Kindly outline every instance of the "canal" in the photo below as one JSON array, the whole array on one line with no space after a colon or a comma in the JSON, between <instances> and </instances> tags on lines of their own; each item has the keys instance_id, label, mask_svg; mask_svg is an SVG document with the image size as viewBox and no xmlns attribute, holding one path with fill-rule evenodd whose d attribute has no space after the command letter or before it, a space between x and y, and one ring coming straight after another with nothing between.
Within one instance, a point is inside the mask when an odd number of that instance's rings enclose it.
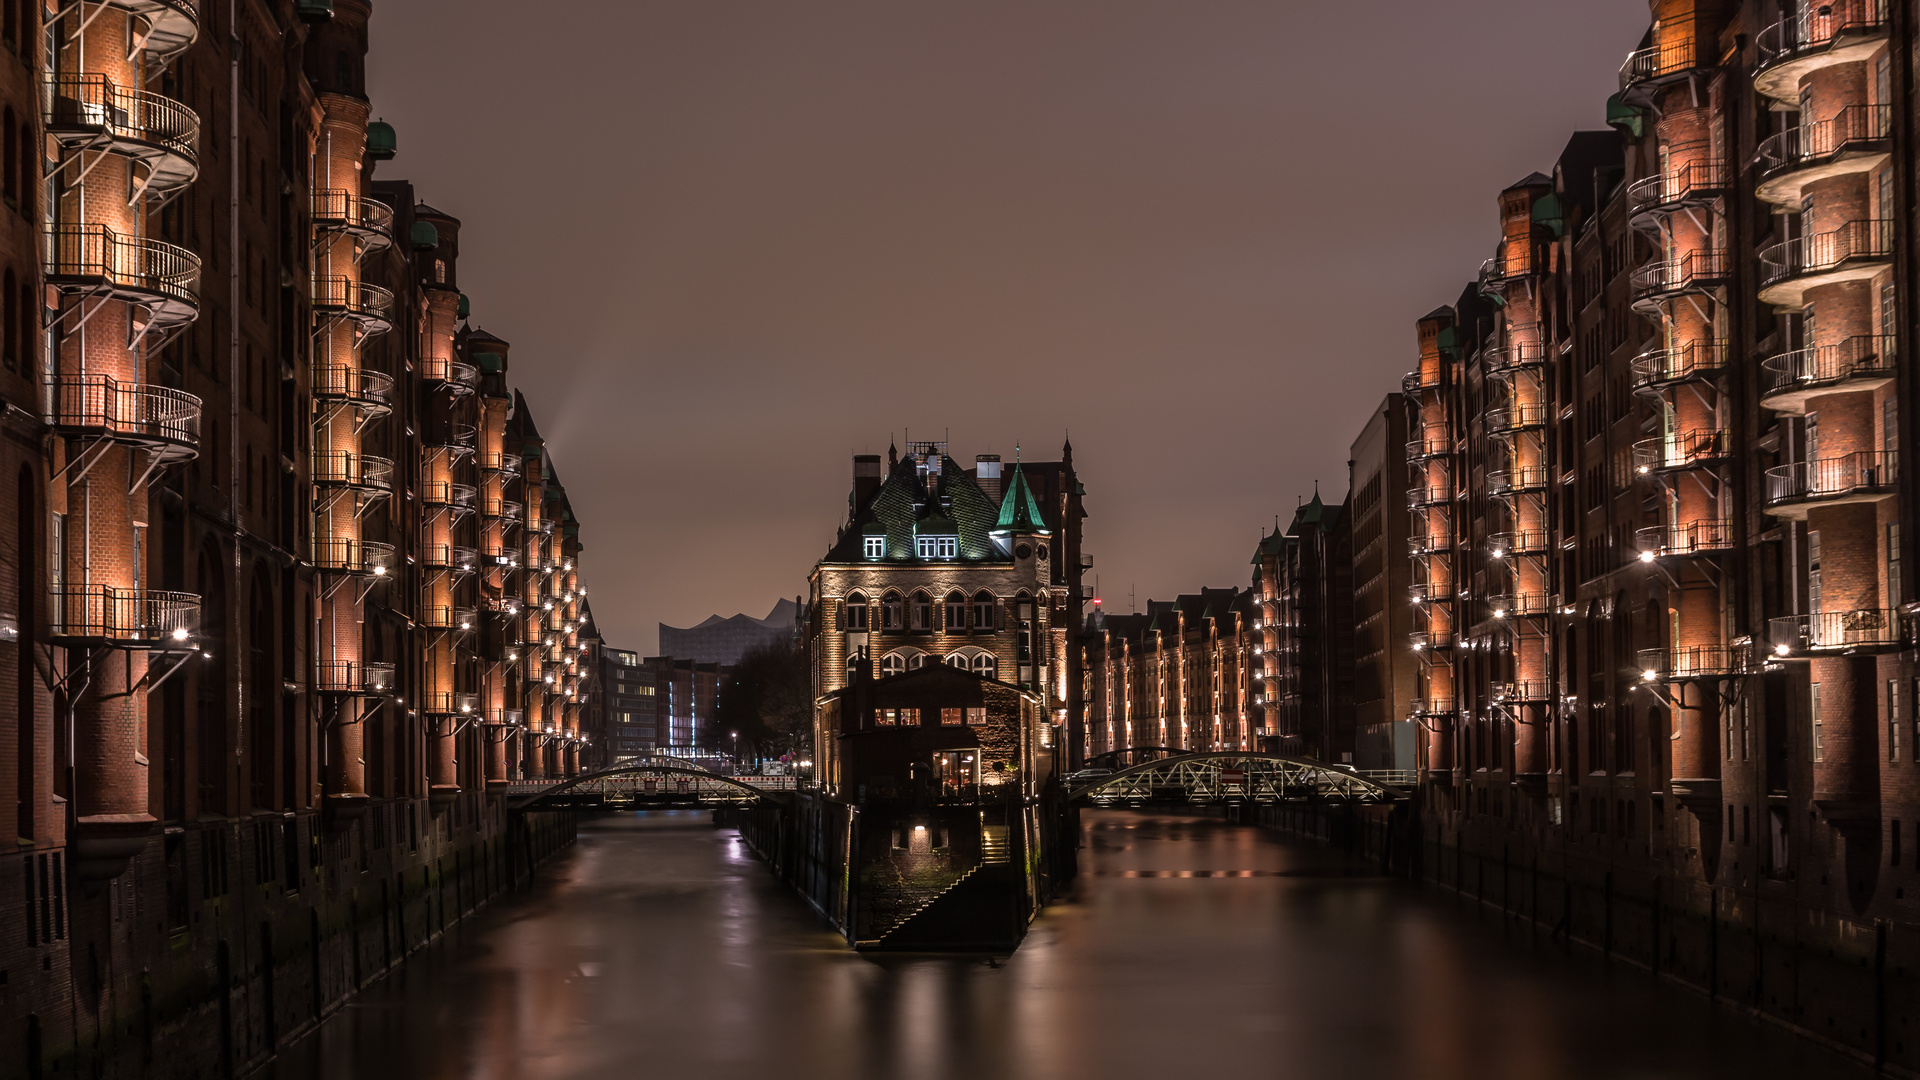
<instances>
[{"instance_id":1,"label":"canal","mask_svg":"<svg viewBox=\"0 0 1920 1080\"><path fill-rule=\"evenodd\" d=\"M674 1076L866 1080L1238 1076L1294 1078L1800 1078L1868 1076L1868 1070L1631 969L1563 948L1453 896L1358 871L1332 852L1208 818L1120 811L1087 812L1081 876L1066 902L1048 908L1016 955L998 958L854 955L797 896L777 885L734 835L700 813L653 813L599 819L582 827L578 846L550 863L534 888L469 921L362 995L265 1070L274 1080L502 1080Z\"/></svg>"}]
</instances>

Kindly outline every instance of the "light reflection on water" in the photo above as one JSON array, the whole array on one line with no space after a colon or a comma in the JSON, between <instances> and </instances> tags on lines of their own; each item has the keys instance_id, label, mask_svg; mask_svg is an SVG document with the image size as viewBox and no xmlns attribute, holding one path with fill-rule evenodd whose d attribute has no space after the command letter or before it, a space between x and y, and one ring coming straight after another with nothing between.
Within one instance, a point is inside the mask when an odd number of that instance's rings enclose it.
<instances>
[{"instance_id":1,"label":"light reflection on water","mask_svg":"<svg viewBox=\"0 0 1920 1080\"><path fill-rule=\"evenodd\" d=\"M1113 811L1087 813L1081 877L1068 901L1049 908L1013 957L853 955L802 900L778 886L730 831L713 829L706 814L638 814L592 822L528 894L502 903L367 992L265 1072L277 1080L517 1080L652 1076L827 1078L1183 1078L1211 1071L1260 1078L1374 1077L1499 1079L1866 1076L1865 1070L1646 977L1533 939L1524 928L1437 893L1355 871L1330 853L1210 819Z\"/></svg>"}]
</instances>

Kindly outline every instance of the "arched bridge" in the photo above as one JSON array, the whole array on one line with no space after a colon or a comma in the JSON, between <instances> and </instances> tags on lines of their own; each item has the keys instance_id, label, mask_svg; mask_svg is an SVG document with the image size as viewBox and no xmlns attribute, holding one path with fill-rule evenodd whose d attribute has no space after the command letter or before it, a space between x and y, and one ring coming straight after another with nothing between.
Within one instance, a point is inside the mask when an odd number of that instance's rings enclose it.
<instances>
[{"instance_id":1,"label":"arched bridge","mask_svg":"<svg viewBox=\"0 0 1920 1080\"><path fill-rule=\"evenodd\" d=\"M508 809L683 809L739 807L783 799L795 787L791 776L728 777L677 759L651 759L620 764L562 781L522 781L507 785Z\"/></svg>"},{"instance_id":2,"label":"arched bridge","mask_svg":"<svg viewBox=\"0 0 1920 1080\"><path fill-rule=\"evenodd\" d=\"M1250 752L1187 753L1147 761L1107 775L1068 783L1068 799L1102 806L1142 806L1149 802L1183 802L1195 804L1273 803L1313 798L1362 803L1389 803L1406 797L1404 790L1345 768L1305 759Z\"/></svg>"}]
</instances>

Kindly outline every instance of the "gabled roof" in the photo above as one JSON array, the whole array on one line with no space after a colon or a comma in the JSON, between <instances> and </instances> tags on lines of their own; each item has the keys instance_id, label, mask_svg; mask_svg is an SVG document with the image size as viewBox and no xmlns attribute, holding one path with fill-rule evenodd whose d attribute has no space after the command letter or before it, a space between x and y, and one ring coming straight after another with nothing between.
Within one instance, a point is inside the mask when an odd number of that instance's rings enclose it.
<instances>
[{"instance_id":1,"label":"gabled roof","mask_svg":"<svg viewBox=\"0 0 1920 1080\"><path fill-rule=\"evenodd\" d=\"M1010 561L991 537L999 514L993 500L951 457L941 456L937 469L930 469L923 480L917 460L911 457L897 461L869 503L840 535L823 559L829 562L865 561L862 537L878 535L886 538L886 562L917 561L915 535L955 535L959 561Z\"/></svg>"}]
</instances>

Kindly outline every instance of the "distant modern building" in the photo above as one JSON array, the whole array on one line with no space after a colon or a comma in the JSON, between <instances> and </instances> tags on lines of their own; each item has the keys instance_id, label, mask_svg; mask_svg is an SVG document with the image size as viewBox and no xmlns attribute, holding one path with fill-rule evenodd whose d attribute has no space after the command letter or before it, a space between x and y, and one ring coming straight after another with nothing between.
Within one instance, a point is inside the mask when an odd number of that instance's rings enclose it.
<instances>
[{"instance_id":1,"label":"distant modern building","mask_svg":"<svg viewBox=\"0 0 1920 1080\"><path fill-rule=\"evenodd\" d=\"M615 764L656 749L658 728L656 668L644 662L637 652L605 647L600 654L599 674L606 718L606 764Z\"/></svg>"},{"instance_id":2,"label":"distant modern building","mask_svg":"<svg viewBox=\"0 0 1920 1080\"><path fill-rule=\"evenodd\" d=\"M1415 583L1413 562L1407 556L1412 517L1402 493L1407 489L1408 459L1407 408L1401 394L1392 394L1376 406L1350 451L1349 467L1354 636L1353 691L1356 766L1364 770L1412 770L1417 768L1417 721L1412 718L1410 704L1418 686L1419 658L1408 646L1416 612L1410 598Z\"/></svg>"},{"instance_id":3,"label":"distant modern building","mask_svg":"<svg viewBox=\"0 0 1920 1080\"><path fill-rule=\"evenodd\" d=\"M794 640L804 613L804 606L796 600L781 598L766 618L756 618L742 614L724 618L716 614L691 628L680 628L661 623L658 629L659 654L708 664L735 665L747 654L767 645Z\"/></svg>"},{"instance_id":4,"label":"distant modern building","mask_svg":"<svg viewBox=\"0 0 1920 1080\"><path fill-rule=\"evenodd\" d=\"M630 726L642 733L631 736L631 741L651 744L640 749L655 749L664 754L689 759L723 749L702 736L711 730L716 714L723 665L669 656L646 657L629 684L629 693L615 695L629 704L620 711L634 716Z\"/></svg>"}]
</instances>

